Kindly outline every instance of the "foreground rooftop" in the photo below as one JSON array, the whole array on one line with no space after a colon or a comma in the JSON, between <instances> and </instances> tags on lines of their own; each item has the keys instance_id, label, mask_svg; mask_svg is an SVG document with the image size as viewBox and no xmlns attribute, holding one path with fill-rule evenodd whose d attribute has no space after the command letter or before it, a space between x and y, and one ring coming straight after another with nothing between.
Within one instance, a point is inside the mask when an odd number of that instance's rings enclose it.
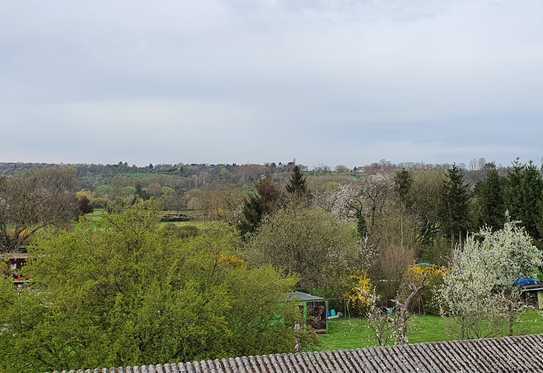
<instances>
[{"instance_id":1,"label":"foreground rooftop","mask_svg":"<svg viewBox=\"0 0 543 373\"><path fill-rule=\"evenodd\" d=\"M436 343L428 343L389 347L380 347L352 350L343 350L331 352L316 352L279 354L260 356L241 357L193 362L118 368L83 370L73 370L69 372L132 373L173 373L181 372L204 373L264 372L268 373L285 372L453 372L543 372L543 335L512 337Z\"/></svg>"}]
</instances>

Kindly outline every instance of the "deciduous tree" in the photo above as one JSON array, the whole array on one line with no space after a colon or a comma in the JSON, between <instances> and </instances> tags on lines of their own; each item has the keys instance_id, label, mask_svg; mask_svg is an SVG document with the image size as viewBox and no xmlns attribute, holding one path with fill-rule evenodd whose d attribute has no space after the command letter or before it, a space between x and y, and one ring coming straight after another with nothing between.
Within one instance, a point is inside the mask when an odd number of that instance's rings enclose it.
<instances>
[{"instance_id":1,"label":"deciduous tree","mask_svg":"<svg viewBox=\"0 0 543 373\"><path fill-rule=\"evenodd\" d=\"M251 269L234 252L236 234L219 225L194 238L182 240L165 234L159 227L158 213L150 208L130 208L121 214L107 214L98 229L90 222L78 223L72 231L46 230L31 246L32 259L26 271L33 278L32 288L17 295L11 284L0 282L0 371L48 371L78 367L115 366L131 366L157 361L187 361L239 355L253 355L292 351L295 342L292 328L296 315L295 305L286 302L286 295L293 285L293 280L283 278L269 266Z\"/></svg>"},{"instance_id":2,"label":"deciduous tree","mask_svg":"<svg viewBox=\"0 0 543 373\"><path fill-rule=\"evenodd\" d=\"M337 289L344 287L347 283L345 279L350 275L357 258L358 245L356 233L351 225L339 221L332 215L320 209L293 208L281 209L268 219L249 243L247 249L247 254L252 262L256 264L270 264L279 269L286 275L299 275L299 286L306 289L321 288ZM344 293L340 291L337 295Z\"/></svg>"},{"instance_id":3,"label":"deciduous tree","mask_svg":"<svg viewBox=\"0 0 543 373\"><path fill-rule=\"evenodd\" d=\"M6 251L15 250L22 245L26 245L35 232L49 225L58 225L68 223L78 215L77 200L75 196L78 182L73 169L63 168L57 168L37 169L21 175L5 177L0 180L0 251Z\"/></svg>"}]
</instances>

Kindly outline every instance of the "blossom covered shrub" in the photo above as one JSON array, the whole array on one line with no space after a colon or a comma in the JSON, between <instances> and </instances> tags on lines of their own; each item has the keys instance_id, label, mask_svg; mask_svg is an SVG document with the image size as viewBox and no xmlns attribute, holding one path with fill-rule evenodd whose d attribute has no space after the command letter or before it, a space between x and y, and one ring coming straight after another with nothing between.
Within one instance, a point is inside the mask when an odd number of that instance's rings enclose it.
<instances>
[{"instance_id":1,"label":"blossom covered shrub","mask_svg":"<svg viewBox=\"0 0 543 373\"><path fill-rule=\"evenodd\" d=\"M509 327L507 333L512 334L514 320L523 309L518 289L514 284L515 280L522 277L536 277L543 260L541 252L533 245L532 240L526 231L515 223L507 222L502 229L494 232L488 229L482 229L479 234L468 237L463 247L457 247L453 252L450 268L439 291L438 297L442 312L446 316L450 316L458 323L460 338L481 337L498 334L503 330L503 322L507 321Z\"/></svg>"}]
</instances>

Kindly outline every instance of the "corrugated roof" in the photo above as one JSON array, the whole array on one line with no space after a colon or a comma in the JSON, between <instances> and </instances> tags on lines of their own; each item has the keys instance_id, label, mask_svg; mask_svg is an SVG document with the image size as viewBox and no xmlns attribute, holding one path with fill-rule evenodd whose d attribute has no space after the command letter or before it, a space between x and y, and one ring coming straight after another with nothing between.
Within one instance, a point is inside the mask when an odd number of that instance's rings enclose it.
<instances>
[{"instance_id":1,"label":"corrugated roof","mask_svg":"<svg viewBox=\"0 0 543 373\"><path fill-rule=\"evenodd\" d=\"M316 352L280 354L252 357L242 357L186 363L177 363L136 367L84 370L74 370L69 373L176 373L180 372L195 373L224 373L245 372L249 373L308 372L366 372L370 373L381 372L491 372L543 372L543 336L536 336L509 337L497 339L488 339L435 343L429 343L390 347L381 347L353 350L343 350L331 352Z\"/></svg>"}]
</instances>

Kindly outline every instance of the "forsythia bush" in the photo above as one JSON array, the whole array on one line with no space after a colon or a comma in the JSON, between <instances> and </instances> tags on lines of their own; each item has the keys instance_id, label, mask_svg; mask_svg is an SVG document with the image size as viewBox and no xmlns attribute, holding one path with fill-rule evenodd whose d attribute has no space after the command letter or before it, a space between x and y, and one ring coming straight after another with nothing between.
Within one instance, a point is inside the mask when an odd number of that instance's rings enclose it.
<instances>
[{"instance_id":1,"label":"forsythia bush","mask_svg":"<svg viewBox=\"0 0 543 373\"><path fill-rule=\"evenodd\" d=\"M357 314L361 315L365 315L373 304L375 288L371 280L367 274L363 273L352 277L355 283L355 284L351 290L345 294L345 299L348 303L352 311Z\"/></svg>"},{"instance_id":2,"label":"forsythia bush","mask_svg":"<svg viewBox=\"0 0 543 373\"><path fill-rule=\"evenodd\" d=\"M426 286L415 303L414 310L412 311L429 314L439 314L439 308L435 300L437 291L443 283L443 280L447 273L447 269L445 267L434 265L411 265L408 269L406 275L408 283L421 284L425 282Z\"/></svg>"}]
</instances>

